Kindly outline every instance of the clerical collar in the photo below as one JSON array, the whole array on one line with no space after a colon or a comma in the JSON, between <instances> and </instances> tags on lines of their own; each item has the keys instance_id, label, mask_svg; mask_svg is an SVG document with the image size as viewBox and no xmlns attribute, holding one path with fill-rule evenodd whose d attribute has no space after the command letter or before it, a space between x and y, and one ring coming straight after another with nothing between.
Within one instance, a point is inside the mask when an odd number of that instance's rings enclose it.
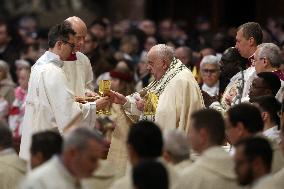
<instances>
[{"instance_id":1,"label":"clerical collar","mask_svg":"<svg viewBox=\"0 0 284 189\"><path fill-rule=\"evenodd\" d=\"M76 53L72 52L71 53L69 57L68 57L66 61L73 61L77 60L77 58Z\"/></svg>"},{"instance_id":2,"label":"clerical collar","mask_svg":"<svg viewBox=\"0 0 284 189\"><path fill-rule=\"evenodd\" d=\"M208 93L211 97L219 95L219 80L216 84L211 87L210 87L206 84L204 83L202 86L202 90Z\"/></svg>"},{"instance_id":3,"label":"clerical collar","mask_svg":"<svg viewBox=\"0 0 284 189\"><path fill-rule=\"evenodd\" d=\"M283 71L277 70L271 72L273 73L282 81L284 81L284 76L282 72Z\"/></svg>"}]
</instances>

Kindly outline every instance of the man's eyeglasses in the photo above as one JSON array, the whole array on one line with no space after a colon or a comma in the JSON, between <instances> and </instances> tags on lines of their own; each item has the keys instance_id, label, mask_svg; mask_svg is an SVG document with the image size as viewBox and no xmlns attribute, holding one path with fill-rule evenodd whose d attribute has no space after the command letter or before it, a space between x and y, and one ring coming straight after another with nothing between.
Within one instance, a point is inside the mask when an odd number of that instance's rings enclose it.
<instances>
[{"instance_id":1,"label":"man's eyeglasses","mask_svg":"<svg viewBox=\"0 0 284 189\"><path fill-rule=\"evenodd\" d=\"M73 50L75 48L75 44L73 43L71 43L67 41L61 41L66 44L68 44Z\"/></svg>"}]
</instances>

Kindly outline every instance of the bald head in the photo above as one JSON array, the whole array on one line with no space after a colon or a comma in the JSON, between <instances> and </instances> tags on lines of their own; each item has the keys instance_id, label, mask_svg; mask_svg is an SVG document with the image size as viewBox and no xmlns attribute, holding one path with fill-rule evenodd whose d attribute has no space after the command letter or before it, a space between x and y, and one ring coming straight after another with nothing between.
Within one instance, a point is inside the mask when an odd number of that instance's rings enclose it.
<instances>
[{"instance_id":1,"label":"bald head","mask_svg":"<svg viewBox=\"0 0 284 189\"><path fill-rule=\"evenodd\" d=\"M82 47L83 47L85 38L87 33L87 27L84 21L78 17L74 16L66 19L66 21L70 22L73 30L76 32L76 49L77 51L81 51Z\"/></svg>"}]
</instances>

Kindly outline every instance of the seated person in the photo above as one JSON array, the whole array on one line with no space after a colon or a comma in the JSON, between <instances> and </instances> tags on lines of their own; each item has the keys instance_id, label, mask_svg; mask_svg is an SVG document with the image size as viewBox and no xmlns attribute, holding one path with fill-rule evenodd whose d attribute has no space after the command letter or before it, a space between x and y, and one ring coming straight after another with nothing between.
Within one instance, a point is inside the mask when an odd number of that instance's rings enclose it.
<instances>
[{"instance_id":1,"label":"seated person","mask_svg":"<svg viewBox=\"0 0 284 189\"><path fill-rule=\"evenodd\" d=\"M200 67L201 73L201 77L203 81L203 83L201 87L203 96L204 98L205 106L208 107L209 107L212 102L213 101L208 99L219 99L219 85L220 69L219 60L216 56L212 55L206 55L201 61Z\"/></svg>"}]
</instances>

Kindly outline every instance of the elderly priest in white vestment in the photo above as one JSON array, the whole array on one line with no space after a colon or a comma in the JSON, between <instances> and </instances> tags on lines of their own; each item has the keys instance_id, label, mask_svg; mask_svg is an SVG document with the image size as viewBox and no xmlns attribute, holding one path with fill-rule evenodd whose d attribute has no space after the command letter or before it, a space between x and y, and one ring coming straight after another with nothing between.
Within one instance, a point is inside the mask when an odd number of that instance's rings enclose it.
<instances>
[{"instance_id":1,"label":"elderly priest in white vestment","mask_svg":"<svg viewBox=\"0 0 284 189\"><path fill-rule=\"evenodd\" d=\"M91 103L81 104L75 101L75 97L72 91L68 87L66 76L62 68L63 64L75 47L75 32L71 27L70 23L66 21L55 26L49 31L48 40L49 50L42 56L32 68L26 101L26 106L23 124L23 128L22 139L20 149L20 157L27 160L29 159L29 150L32 134L44 130L56 130L63 134L68 128L73 119L80 120L80 125L84 125L92 127L95 123L96 114L96 110L103 108L108 104L108 97L103 98Z\"/></svg>"},{"instance_id":2,"label":"elderly priest in white vestment","mask_svg":"<svg viewBox=\"0 0 284 189\"><path fill-rule=\"evenodd\" d=\"M148 61L147 69L152 73L155 79L145 88L138 92L126 97L116 92L111 92L110 96L111 96L114 103L121 104L129 117L134 121L143 120L153 121L159 125L162 130L169 129L178 129L187 132L190 124L190 117L191 113L204 107L203 99L198 85L190 70L179 60L174 57L174 49L164 44L159 44L152 47L147 55Z\"/></svg>"}]
</instances>

